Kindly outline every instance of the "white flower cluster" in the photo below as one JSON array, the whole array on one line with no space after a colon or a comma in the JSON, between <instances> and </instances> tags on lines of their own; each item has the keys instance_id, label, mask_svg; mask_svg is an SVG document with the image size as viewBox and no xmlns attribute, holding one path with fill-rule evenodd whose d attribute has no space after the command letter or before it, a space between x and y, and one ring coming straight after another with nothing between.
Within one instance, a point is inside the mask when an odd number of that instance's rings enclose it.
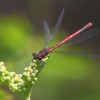
<instances>
[{"instance_id":1,"label":"white flower cluster","mask_svg":"<svg viewBox=\"0 0 100 100\"><path fill-rule=\"evenodd\" d=\"M49 57L45 58L44 59L40 61L41 60L33 60L29 67L25 68L23 73L21 74L17 74L14 72L9 72L7 71L5 66L4 63L5 62L0 62L0 81L1 81L7 85L10 89L11 91L19 93L23 95L26 95L30 90L37 80L37 76L38 74L45 65L46 61L48 58Z\"/></svg>"}]
</instances>

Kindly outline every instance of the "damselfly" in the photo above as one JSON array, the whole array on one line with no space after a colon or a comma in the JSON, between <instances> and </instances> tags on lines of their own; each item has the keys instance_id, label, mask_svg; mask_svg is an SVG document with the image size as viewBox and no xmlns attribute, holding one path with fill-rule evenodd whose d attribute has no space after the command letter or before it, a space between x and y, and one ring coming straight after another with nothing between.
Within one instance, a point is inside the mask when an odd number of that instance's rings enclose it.
<instances>
[{"instance_id":1,"label":"damselfly","mask_svg":"<svg viewBox=\"0 0 100 100\"><path fill-rule=\"evenodd\" d=\"M50 34L50 31L48 25L46 21L42 22L44 23L44 27L46 39L46 43L45 48L38 53L33 53L34 60L35 59L36 59L40 60L44 58L49 54L54 51L54 50L58 48L64 44L69 42L72 41L76 42L76 43L87 39L92 37L98 33L98 30L96 29L90 29L93 25L94 24L90 22L87 24L82 28L75 32L74 33L63 40L56 45L51 48L48 48L48 46L51 42L52 40L58 32L60 26L63 18L64 12L64 8L61 13L55 26L52 34ZM88 30L89 29L91 30Z\"/></svg>"}]
</instances>

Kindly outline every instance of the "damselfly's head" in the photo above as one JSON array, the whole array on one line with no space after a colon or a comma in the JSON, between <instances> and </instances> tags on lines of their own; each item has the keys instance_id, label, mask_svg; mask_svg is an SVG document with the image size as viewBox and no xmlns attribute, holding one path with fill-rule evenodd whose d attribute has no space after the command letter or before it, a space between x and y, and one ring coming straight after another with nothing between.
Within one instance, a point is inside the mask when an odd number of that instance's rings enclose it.
<instances>
[{"instance_id":1,"label":"damselfly's head","mask_svg":"<svg viewBox=\"0 0 100 100\"><path fill-rule=\"evenodd\" d=\"M32 56L33 54L34 59L38 59L41 60L38 55L37 53L33 53Z\"/></svg>"}]
</instances>

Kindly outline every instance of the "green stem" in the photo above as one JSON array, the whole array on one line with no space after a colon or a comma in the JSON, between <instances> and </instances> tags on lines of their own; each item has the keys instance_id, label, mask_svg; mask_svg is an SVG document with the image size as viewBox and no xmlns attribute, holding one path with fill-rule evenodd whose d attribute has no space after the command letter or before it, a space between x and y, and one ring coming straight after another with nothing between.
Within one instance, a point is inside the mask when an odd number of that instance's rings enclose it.
<instances>
[{"instance_id":1,"label":"green stem","mask_svg":"<svg viewBox=\"0 0 100 100\"><path fill-rule=\"evenodd\" d=\"M25 99L26 100L31 100L31 99L32 87L26 96Z\"/></svg>"}]
</instances>

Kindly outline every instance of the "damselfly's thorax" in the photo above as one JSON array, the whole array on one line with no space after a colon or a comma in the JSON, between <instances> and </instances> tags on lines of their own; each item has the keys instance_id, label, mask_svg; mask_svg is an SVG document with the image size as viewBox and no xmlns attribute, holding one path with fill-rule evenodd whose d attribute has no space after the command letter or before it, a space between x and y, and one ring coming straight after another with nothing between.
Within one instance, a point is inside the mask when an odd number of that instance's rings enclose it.
<instances>
[{"instance_id":1,"label":"damselfly's thorax","mask_svg":"<svg viewBox=\"0 0 100 100\"><path fill-rule=\"evenodd\" d=\"M35 60L36 59L40 60L44 58L49 54L47 53L49 53L47 48L45 48L38 53L34 53L32 54Z\"/></svg>"}]
</instances>

